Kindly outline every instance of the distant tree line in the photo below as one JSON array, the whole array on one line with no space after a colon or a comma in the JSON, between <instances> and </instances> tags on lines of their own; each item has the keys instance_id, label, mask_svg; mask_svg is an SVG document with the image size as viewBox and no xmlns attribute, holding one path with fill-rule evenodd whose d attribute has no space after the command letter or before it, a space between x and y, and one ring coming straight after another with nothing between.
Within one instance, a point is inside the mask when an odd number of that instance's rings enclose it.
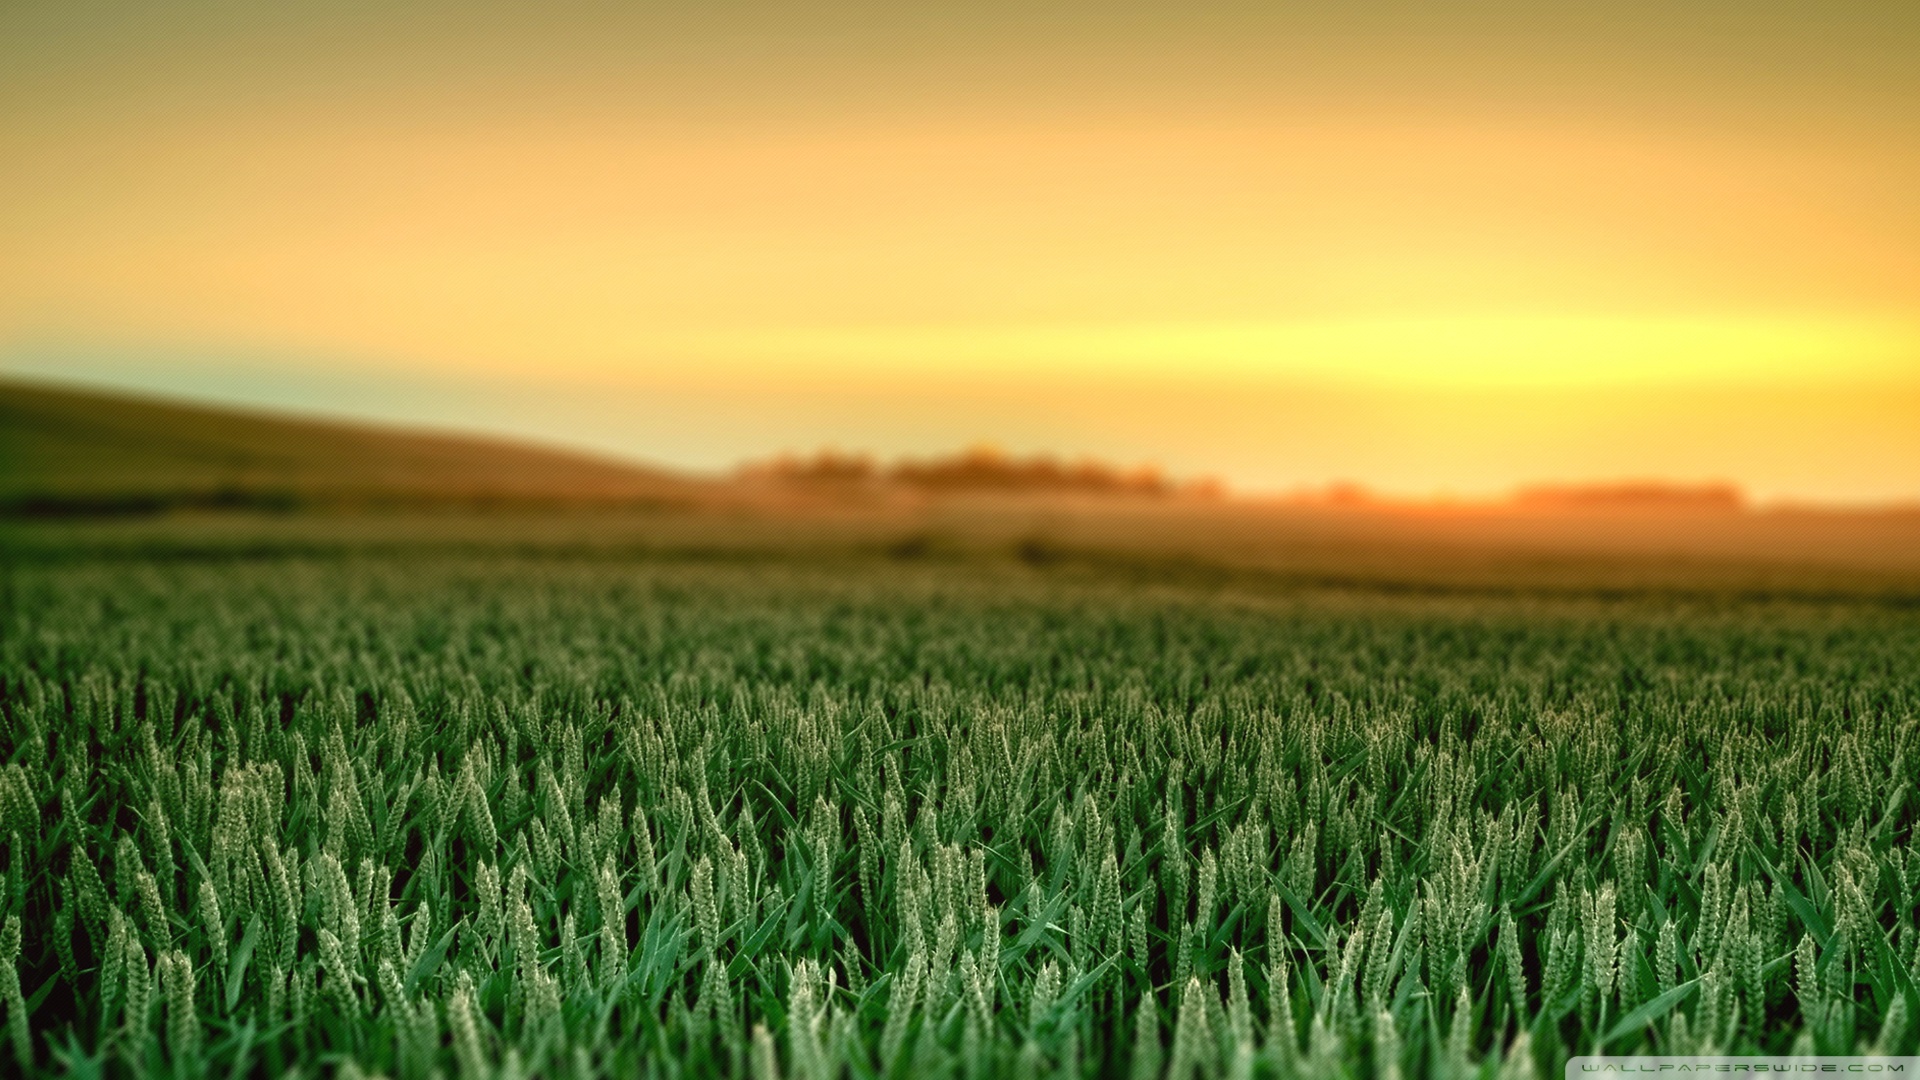
<instances>
[{"instance_id":1,"label":"distant tree line","mask_svg":"<svg viewBox=\"0 0 1920 1080\"><path fill-rule=\"evenodd\" d=\"M884 464L869 454L823 450L811 456L786 455L746 468L746 474L779 482L821 486L856 487L902 486L939 491L995 490L1076 492L1158 496L1219 493L1217 481L1175 481L1152 465L1124 468L1087 458L1067 462L1046 454L1016 457L990 446L977 446L955 454L923 458L903 458Z\"/></svg>"}]
</instances>

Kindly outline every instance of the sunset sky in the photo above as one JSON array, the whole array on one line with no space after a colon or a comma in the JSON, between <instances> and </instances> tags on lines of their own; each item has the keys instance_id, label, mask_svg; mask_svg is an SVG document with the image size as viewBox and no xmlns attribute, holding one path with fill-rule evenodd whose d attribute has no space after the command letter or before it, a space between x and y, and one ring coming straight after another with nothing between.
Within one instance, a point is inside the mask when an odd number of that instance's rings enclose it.
<instances>
[{"instance_id":1,"label":"sunset sky","mask_svg":"<svg viewBox=\"0 0 1920 1080\"><path fill-rule=\"evenodd\" d=\"M1655 478L1734 481L1766 499L1920 500L1920 3L1886 2L1179 3L451 4L322 0L296 5L11 0L0 7L0 370L249 403L507 432L699 469L818 446L916 454L976 444L1146 462L1260 491L1348 480L1407 495L1494 493L1525 482Z\"/></svg>"}]
</instances>

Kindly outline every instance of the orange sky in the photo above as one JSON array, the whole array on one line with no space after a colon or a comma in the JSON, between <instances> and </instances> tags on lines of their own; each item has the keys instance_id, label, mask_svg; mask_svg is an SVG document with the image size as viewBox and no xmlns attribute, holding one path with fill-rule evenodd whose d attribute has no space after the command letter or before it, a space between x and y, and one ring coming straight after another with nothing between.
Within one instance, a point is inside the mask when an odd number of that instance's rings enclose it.
<instances>
[{"instance_id":1,"label":"orange sky","mask_svg":"<svg viewBox=\"0 0 1920 1080\"><path fill-rule=\"evenodd\" d=\"M1536 479L1733 479L1761 495L1852 500L1920 497L1920 120L1920 14L1901 4L1460 5L1006 5L721 5L701 8L324 3L265 14L224 2L148 5L21 2L0 17L0 370L461 426L483 426L696 467L826 443L890 453L949 449L972 441L1156 462L1262 489L1354 479L1400 493L1484 493Z\"/></svg>"}]
</instances>

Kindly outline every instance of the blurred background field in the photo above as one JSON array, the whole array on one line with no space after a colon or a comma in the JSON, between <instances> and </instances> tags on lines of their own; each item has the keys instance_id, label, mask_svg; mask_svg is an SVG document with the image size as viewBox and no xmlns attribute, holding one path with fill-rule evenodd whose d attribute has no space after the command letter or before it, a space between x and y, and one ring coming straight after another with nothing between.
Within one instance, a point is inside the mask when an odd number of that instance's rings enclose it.
<instances>
[{"instance_id":1,"label":"blurred background field","mask_svg":"<svg viewBox=\"0 0 1920 1080\"><path fill-rule=\"evenodd\" d=\"M16 557L63 558L86 552L167 557L421 549L514 550L587 558L914 560L953 565L1004 560L1057 574L1249 589L1340 588L1392 591L1833 598L1902 606L1920 597L1920 505L1847 508L1745 503L1734 490L1639 485L1539 489L1498 500L1444 502L1379 499L1352 488L1259 499L1108 467L1008 458L980 450L886 468L858 458L786 459L719 475L676 472L493 439L254 413L16 382L0 384L0 534Z\"/></svg>"}]
</instances>

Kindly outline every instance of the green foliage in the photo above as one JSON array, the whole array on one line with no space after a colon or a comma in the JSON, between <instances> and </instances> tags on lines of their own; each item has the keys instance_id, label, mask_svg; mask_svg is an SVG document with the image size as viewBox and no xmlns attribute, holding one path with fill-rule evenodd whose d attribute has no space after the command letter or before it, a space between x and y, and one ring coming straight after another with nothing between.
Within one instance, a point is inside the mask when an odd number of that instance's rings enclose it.
<instances>
[{"instance_id":1,"label":"green foliage","mask_svg":"<svg viewBox=\"0 0 1920 1080\"><path fill-rule=\"evenodd\" d=\"M0 618L1 1042L31 1069L186 1075L341 1071L342 1075L964 1077L1028 1074L1171 1076L1551 1076L1570 1052L1914 1051L1920 874L1911 786L1920 698L1920 619L1883 608L1717 608L1128 593L1016 569L976 575L490 559L432 561L403 554L355 559L44 563L7 569Z\"/></svg>"}]
</instances>

